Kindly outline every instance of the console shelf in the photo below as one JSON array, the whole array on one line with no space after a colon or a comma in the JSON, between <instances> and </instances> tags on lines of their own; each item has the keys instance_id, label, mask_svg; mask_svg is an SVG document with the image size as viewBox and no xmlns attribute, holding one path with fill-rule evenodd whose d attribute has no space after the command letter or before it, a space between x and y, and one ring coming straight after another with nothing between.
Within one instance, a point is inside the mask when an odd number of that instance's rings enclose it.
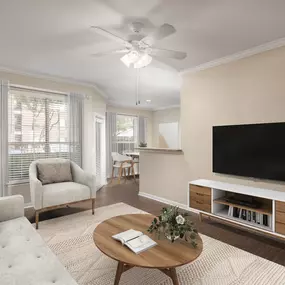
<instances>
[{"instance_id":1,"label":"console shelf","mask_svg":"<svg viewBox=\"0 0 285 285\"><path fill-rule=\"evenodd\" d=\"M228 215L228 211L225 209L217 213L216 214L216 215L224 218L228 220L234 221L238 224L243 225L247 225L251 227L253 227L267 231L273 232L272 231L272 229L270 227L258 224L244 220L238 219L240 218L230 217Z\"/></svg>"},{"instance_id":2,"label":"console shelf","mask_svg":"<svg viewBox=\"0 0 285 285\"><path fill-rule=\"evenodd\" d=\"M216 199L212 202L220 204L225 205L231 206L243 209L256 212L259 213L268 215L272 215L272 207L265 205L262 206L258 208L248 207L250 206L244 206L239 204L226 201L226 199L224 198L218 198L220 199Z\"/></svg>"},{"instance_id":3,"label":"console shelf","mask_svg":"<svg viewBox=\"0 0 285 285\"><path fill-rule=\"evenodd\" d=\"M285 192L277 191L234 184L226 183L203 179L189 182L188 195L189 208L200 212L200 219L204 215L214 217L218 219L230 222L230 223L249 228L253 230L259 231L285 239ZM241 201L248 204L246 207L237 201ZM251 206L250 205L258 205L257 207Z\"/></svg>"}]
</instances>

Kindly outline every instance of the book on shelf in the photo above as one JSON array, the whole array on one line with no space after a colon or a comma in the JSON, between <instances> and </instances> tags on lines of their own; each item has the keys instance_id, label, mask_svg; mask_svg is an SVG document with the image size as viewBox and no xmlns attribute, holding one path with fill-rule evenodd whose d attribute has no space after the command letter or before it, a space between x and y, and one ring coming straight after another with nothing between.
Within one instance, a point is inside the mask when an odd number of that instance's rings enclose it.
<instances>
[{"instance_id":1,"label":"book on shelf","mask_svg":"<svg viewBox=\"0 0 285 285\"><path fill-rule=\"evenodd\" d=\"M242 216L242 209L239 209L239 217L241 220Z\"/></svg>"},{"instance_id":2,"label":"book on shelf","mask_svg":"<svg viewBox=\"0 0 285 285\"><path fill-rule=\"evenodd\" d=\"M247 219L247 211L244 209L242 209L242 219L245 220Z\"/></svg>"},{"instance_id":3,"label":"book on shelf","mask_svg":"<svg viewBox=\"0 0 285 285\"><path fill-rule=\"evenodd\" d=\"M263 215L263 225L267 226L267 215Z\"/></svg>"},{"instance_id":4,"label":"book on shelf","mask_svg":"<svg viewBox=\"0 0 285 285\"><path fill-rule=\"evenodd\" d=\"M157 245L157 243L151 239L151 238L139 231L138 231L131 229L112 236L114 239L119 241L123 244L122 245L126 246L135 253L138 254L153 247Z\"/></svg>"},{"instance_id":5,"label":"book on shelf","mask_svg":"<svg viewBox=\"0 0 285 285\"><path fill-rule=\"evenodd\" d=\"M238 218L239 214L238 216L238 208L237 207L233 207L233 217L234 217Z\"/></svg>"},{"instance_id":6,"label":"book on shelf","mask_svg":"<svg viewBox=\"0 0 285 285\"><path fill-rule=\"evenodd\" d=\"M232 216L232 208L234 207L230 206L229 207L228 212L228 216Z\"/></svg>"},{"instance_id":7,"label":"book on shelf","mask_svg":"<svg viewBox=\"0 0 285 285\"><path fill-rule=\"evenodd\" d=\"M257 219L256 223L259 224L260 224L260 213L256 213L257 217Z\"/></svg>"},{"instance_id":8,"label":"book on shelf","mask_svg":"<svg viewBox=\"0 0 285 285\"><path fill-rule=\"evenodd\" d=\"M251 211L248 210L247 213L247 221L251 222Z\"/></svg>"},{"instance_id":9,"label":"book on shelf","mask_svg":"<svg viewBox=\"0 0 285 285\"><path fill-rule=\"evenodd\" d=\"M255 224L256 222L256 212L253 212L252 215L252 219Z\"/></svg>"},{"instance_id":10,"label":"book on shelf","mask_svg":"<svg viewBox=\"0 0 285 285\"><path fill-rule=\"evenodd\" d=\"M231 217L237 218L243 220L244 220L253 224L263 225L264 226L271 228L271 218L270 216L266 214L262 214L251 210L246 210L238 207L230 206L229 205L228 212L228 216Z\"/></svg>"}]
</instances>

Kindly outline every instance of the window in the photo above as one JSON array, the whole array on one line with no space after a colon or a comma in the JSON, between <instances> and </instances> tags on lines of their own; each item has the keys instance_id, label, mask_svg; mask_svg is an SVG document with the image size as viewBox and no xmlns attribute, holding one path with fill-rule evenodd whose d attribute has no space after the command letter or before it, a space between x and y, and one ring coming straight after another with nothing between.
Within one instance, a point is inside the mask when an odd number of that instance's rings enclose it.
<instances>
[{"instance_id":1,"label":"window","mask_svg":"<svg viewBox=\"0 0 285 285\"><path fill-rule=\"evenodd\" d=\"M106 161L107 177L111 177L111 174L113 165L112 156L112 152L117 152L123 154L126 152L133 152L140 142L147 143L147 118L142 116L135 116L115 113L111 112L107 112L106 115Z\"/></svg>"},{"instance_id":2,"label":"window","mask_svg":"<svg viewBox=\"0 0 285 285\"><path fill-rule=\"evenodd\" d=\"M70 158L70 147L68 129L68 109L67 96L58 94L48 94L38 91L32 91L24 89L11 88L9 92L8 105L8 122L9 126L8 145L9 171L9 182L26 181L29 176L29 167L31 162L37 159L55 157Z\"/></svg>"},{"instance_id":3,"label":"window","mask_svg":"<svg viewBox=\"0 0 285 285\"><path fill-rule=\"evenodd\" d=\"M117 145L116 149L118 153L122 153L125 151L134 151L134 149L137 145L138 141L137 140L137 125L138 118L135 116L117 114L116 119L116 136L115 141Z\"/></svg>"}]
</instances>

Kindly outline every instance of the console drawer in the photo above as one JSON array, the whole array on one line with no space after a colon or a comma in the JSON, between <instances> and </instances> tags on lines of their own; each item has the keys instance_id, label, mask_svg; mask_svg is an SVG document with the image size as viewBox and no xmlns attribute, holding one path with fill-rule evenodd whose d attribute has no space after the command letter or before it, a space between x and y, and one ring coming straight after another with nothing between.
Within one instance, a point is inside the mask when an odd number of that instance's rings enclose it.
<instances>
[{"instance_id":1,"label":"console drawer","mask_svg":"<svg viewBox=\"0 0 285 285\"><path fill-rule=\"evenodd\" d=\"M276 222L277 222L285 224L285 212L282 212L276 211L276 218L275 216Z\"/></svg>"},{"instance_id":2,"label":"console drawer","mask_svg":"<svg viewBox=\"0 0 285 285\"><path fill-rule=\"evenodd\" d=\"M190 192L190 198L192 202L192 200L203 203L204 204L211 205L211 196L195 192Z\"/></svg>"},{"instance_id":3,"label":"console drawer","mask_svg":"<svg viewBox=\"0 0 285 285\"><path fill-rule=\"evenodd\" d=\"M211 188L199 186L190 184L190 192L193 192L206 195L211 196Z\"/></svg>"},{"instance_id":4,"label":"console drawer","mask_svg":"<svg viewBox=\"0 0 285 285\"><path fill-rule=\"evenodd\" d=\"M283 212L285 212L285 202L278 201L274 202L276 203L276 211Z\"/></svg>"},{"instance_id":5,"label":"console drawer","mask_svg":"<svg viewBox=\"0 0 285 285\"><path fill-rule=\"evenodd\" d=\"M277 233L285 235L285 224L276 222L275 229L275 230Z\"/></svg>"},{"instance_id":6,"label":"console drawer","mask_svg":"<svg viewBox=\"0 0 285 285\"><path fill-rule=\"evenodd\" d=\"M210 214L211 210L211 205L205 204L203 202L192 200L194 199L190 199L190 207L195 209L207 212L209 212Z\"/></svg>"}]
</instances>

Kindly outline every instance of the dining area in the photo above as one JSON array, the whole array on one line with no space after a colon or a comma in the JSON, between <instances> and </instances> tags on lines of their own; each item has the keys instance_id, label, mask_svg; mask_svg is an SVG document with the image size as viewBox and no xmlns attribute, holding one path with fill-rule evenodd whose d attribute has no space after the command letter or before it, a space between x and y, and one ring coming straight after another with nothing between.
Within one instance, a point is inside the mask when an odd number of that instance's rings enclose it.
<instances>
[{"instance_id":1,"label":"dining area","mask_svg":"<svg viewBox=\"0 0 285 285\"><path fill-rule=\"evenodd\" d=\"M111 184L116 179L118 184L120 184L123 179L125 183L128 179L133 179L136 184L138 182L139 174L139 159L140 155L139 151L126 150L121 153L116 152L112 152L111 154L112 160L112 170L110 182Z\"/></svg>"}]
</instances>

